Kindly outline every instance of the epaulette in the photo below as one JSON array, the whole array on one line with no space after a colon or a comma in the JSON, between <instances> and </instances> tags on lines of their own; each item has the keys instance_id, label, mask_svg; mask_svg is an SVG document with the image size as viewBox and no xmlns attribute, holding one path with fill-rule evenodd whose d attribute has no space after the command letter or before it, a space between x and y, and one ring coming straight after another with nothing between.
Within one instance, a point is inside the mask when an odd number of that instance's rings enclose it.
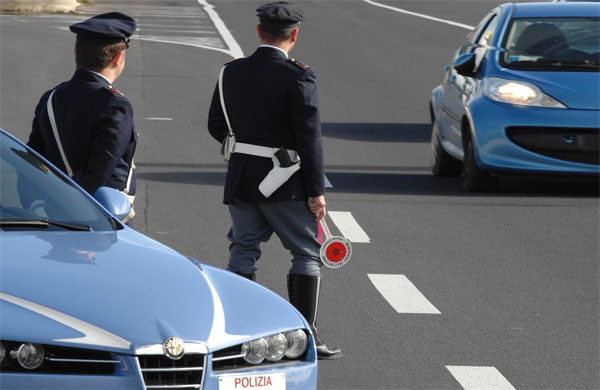
<instances>
[{"instance_id":1,"label":"epaulette","mask_svg":"<svg viewBox=\"0 0 600 390\"><path fill-rule=\"evenodd\" d=\"M237 61L241 59L242 58L236 58L238 59L233 59L233 60L228 62L223 65L226 66Z\"/></svg>"},{"instance_id":2,"label":"epaulette","mask_svg":"<svg viewBox=\"0 0 600 390\"><path fill-rule=\"evenodd\" d=\"M310 66L302 63L298 61L293 58L291 58L287 60L299 68L303 70L307 70L310 69Z\"/></svg>"},{"instance_id":3,"label":"epaulette","mask_svg":"<svg viewBox=\"0 0 600 390\"><path fill-rule=\"evenodd\" d=\"M108 85L107 87L106 85L106 89L115 95L120 96L126 96L123 93L118 90L114 88L113 87L112 85Z\"/></svg>"}]
</instances>

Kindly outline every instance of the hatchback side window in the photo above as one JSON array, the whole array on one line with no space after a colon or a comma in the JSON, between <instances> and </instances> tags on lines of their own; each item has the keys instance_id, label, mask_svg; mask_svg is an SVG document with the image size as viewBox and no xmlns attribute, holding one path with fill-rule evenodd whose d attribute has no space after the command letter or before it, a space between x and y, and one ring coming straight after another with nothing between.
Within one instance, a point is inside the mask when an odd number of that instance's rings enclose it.
<instances>
[{"instance_id":1,"label":"hatchback side window","mask_svg":"<svg viewBox=\"0 0 600 390\"><path fill-rule=\"evenodd\" d=\"M482 31L488 32L490 24L496 24L492 21L497 20L495 11L492 11L484 17L478 25L468 34L466 38L466 43L458 50L457 56L467 53L471 53L474 52L476 46L483 35L485 35Z\"/></svg>"},{"instance_id":2,"label":"hatchback side window","mask_svg":"<svg viewBox=\"0 0 600 390\"><path fill-rule=\"evenodd\" d=\"M473 48L473 54L474 52L476 57L475 62L475 67L478 68L482 61L494 37L493 35L497 25L499 18L494 14L491 19L486 26L482 31L478 38L476 43Z\"/></svg>"},{"instance_id":3,"label":"hatchback side window","mask_svg":"<svg viewBox=\"0 0 600 390\"><path fill-rule=\"evenodd\" d=\"M490 21L487 26L479 37L477 44L483 46L488 46L491 44L493 37L494 31L498 22L498 18L495 14L492 19Z\"/></svg>"}]
</instances>

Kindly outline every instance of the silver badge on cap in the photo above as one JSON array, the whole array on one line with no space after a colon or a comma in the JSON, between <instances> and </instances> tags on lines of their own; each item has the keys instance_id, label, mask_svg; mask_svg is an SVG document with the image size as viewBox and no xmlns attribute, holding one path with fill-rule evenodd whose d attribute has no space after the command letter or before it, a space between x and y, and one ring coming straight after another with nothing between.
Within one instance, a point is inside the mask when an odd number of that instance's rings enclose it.
<instances>
[{"instance_id":1,"label":"silver badge on cap","mask_svg":"<svg viewBox=\"0 0 600 390\"><path fill-rule=\"evenodd\" d=\"M165 355L171 359L175 360L179 359L183 356L184 352L184 345L183 340L177 337L168 337L163 343L163 348Z\"/></svg>"}]
</instances>

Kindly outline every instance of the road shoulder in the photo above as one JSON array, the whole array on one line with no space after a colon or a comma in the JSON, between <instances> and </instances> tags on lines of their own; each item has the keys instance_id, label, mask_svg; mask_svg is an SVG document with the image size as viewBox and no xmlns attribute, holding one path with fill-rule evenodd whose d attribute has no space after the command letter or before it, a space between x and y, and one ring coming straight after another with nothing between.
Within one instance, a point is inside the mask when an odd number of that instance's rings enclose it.
<instances>
[{"instance_id":1,"label":"road shoulder","mask_svg":"<svg viewBox=\"0 0 600 390\"><path fill-rule=\"evenodd\" d=\"M25 13L29 14L36 13L66 13L75 12L76 8L81 4L75 0L2 0L0 7L0 12L5 13Z\"/></svg>"}]
</instances>

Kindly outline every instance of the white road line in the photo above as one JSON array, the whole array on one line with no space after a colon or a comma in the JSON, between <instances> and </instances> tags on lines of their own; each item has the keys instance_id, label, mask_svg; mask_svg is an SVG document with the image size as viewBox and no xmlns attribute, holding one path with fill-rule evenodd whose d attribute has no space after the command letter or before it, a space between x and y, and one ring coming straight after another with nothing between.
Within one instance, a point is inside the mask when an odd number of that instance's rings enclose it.
<instances>
[{"instance_id":1,"label":"white road line","mask_svg":"<svg viewBox=\"0 0 600 390\"><path fill-rule=\"evenodd\" d=\"M206 15L199 13L197 7L186 7L182 8L149 6L131 6L122 10L129 9L132 16L141 16L145 18L139 25L144 26L144 22L150 25L157 25L156 20L147 18L161 17L161 21L166 18L171 18L165 26L172 25L177 18L198 19L203 19L202 23L210 23L205 19L210 18L210 22L214 25L220 38L177 36L149 36L136 34L131 38L145 41L188 46L222 52L236 59L244 56L243 51L212 5L205 0L197 0L197 2L202 8ZM194 33L209 34L215 33L202 30L190 31ZM188 21L193 25L197 22L193 20ZM103 6L97 6L94 10L101 8ZM60 28L67 30L69 28L62 27ZM87 12L92 12L91 7ZM111 7L109 4L104 7ZM174 30L176 33L181 31Z\"/></svg>"},{"instance_id":2,"label":"white road line","mask_svg":"<svg viewBox=\"0 0 600 390\"><path fill-rule=\"evenodd\" d=\"M161 43L179 45L189 46L222 52L231 56L233 56L230 50L220 48L221 44L221 38L201 37L171 36L166 38L150 36L145 35L140 37L137 33L130 38L133 40L137 40ZM55 26L53 27L63 31L69 31L69 27L59 26Z\"/></svg>"},{"instance_id":3,"label":"white road line","mask_svg":"<svg viewBox=\"0 0 600 390\"><path fill-rule=\"evenodd\" d=\"M429 302L425 296L415 287L405 275L383 274L367 274L371 281L377 289L388 302L398 313L421 314L442 314L439 310Z\"/></svg>"},{"instance_id":4,"label":"white road line","mask_svg":"<svg viewBox=\"0 0 600 390\"><path fill-rule=\"evenodd\" d=\"M149 117L144 119L146 119L146 120L163 121L171 121L174 119L172 118L167 118L153 117Z\"/></svg>"},{"instance_id":5,"label":"white road line","mask_svg":"<svg viewBox=\"0 0 600 390\"><path fill-rule=\"evenodd\" d=\"M368 236L359 225L350 212L333 211L329 211L328 214L343 236L349 240L349 241L359 243L359 242L366 243L370 243L370 239Z\"/></svg>"},{"instance_id":6,"label":"white road line","mask_svg":"<svg viewBox=\"0 0 600 390\"><path fill-rule=\"evenodd\" d=\"M217 34L216 32L208 30L197 29L189 30L174 30L174 28L172 32L176 32L178 34ZM165 30L161 28L139 28L135 30L138 34L141 30L143 33L147 33L149 31L157 32L161 32Z\"/></svg>"},{"instance_id":7,"label":"white road line","mask_svg":"<svg viewBox=\"0 0 600 390\"><path fill-rule=\"evenodd\" d=\"M208 4L206 0L196 0L202 6L204 10L213 22L219 33L229 48L230 49L226 52L230 55L235 59L240 58L244 56L243 52L241 48L238 44L229 30L219 16L212 5Z\"/></svg>"},{"instance_id":8,"label":"white road line","mask_svg":"<svg viewBox=\"0 0 600 390\"><path fill-rule=\"evenodd\" d=\"M149 11L160 12L165 11L182 13L197 12L197 7L193 6L186 7L176 6L138 5L131 5L119 4L119 10L129 13L134 12L137 10L145 11ZM115 9L113 4L94 4L93 8L99 10L107 10L111 11Z\"/></svg>"},{"instance_id":9,"label":"white road line","mask_svg":"<svg viewBox=\"0 0 600 390\"><path fill-rule=\"evenodd\" d=\"M165 14L147 15L139 14L137 15L132 13L129 15L134 16L143 16L151 18L153 17L160 18L160 20L163 20L167 18L174 19L191 19L206 18L206 16L201 14L191 15L181 15L177 14L169 15Z\"/></svg>"},{"instance_id":10,"label":"white road line","mask_svg":"<svg viewBox=\"0 0 600 390\"><path fill-rule=\"evenodd\" d=\"M206 49L211 50L222 52L226 54L231 55L230 50L224 49L209 45L219 43L214 38L184 37L173 37L180 40L162 39L163 38L146 37L132 36L132 39L138 39L144 41L187 46Z\"/></svg>"},{"instance_id":11,"label":"white road line","mask_svg":"<svg viewBox=\"0 0 600 390\"><path fill-rule=\"evenodd\" d=\"M507 379L494 367L461 366L445 366L465 390L516 390Z\"/></svg>"},{"instance_id":12,"label":"white road line","mask_svg":"<svg viewBox=\"0 0 600 390\"><path fill-rule=\"evenodd\" d=\"M329 180L325 175L324 177L325 187L328 188L333 188L333 186Z\"/></svg>"},{"instance_id":13,"label":"white road line","mask_svg":"<svg viewBox=\"0 0 600 390\"><path fill-rule=\"evenodd\" d=\"M362 0L365 2L372 5L394 11L410 15L415 16L434 21L444 23L469 30L473 30L474 26L472 26L448 20L438 18L418 13L398 8L368 0Z\"/></svg>"},{"instance_id":14,"label":"white road line","mask_svg":"<svg viewBox=\"0 0 600 390\"><path fill-rule=\"evenodd\" d=\"M177 17L183 18L196 17L204 18L207 15L202 14L197 7L164 7L162 8L154 6L120 6L119 10L126 13L131 16L138 17L136 16ZM94 10L100 11L101 10L109 11L114 9L113 5L108 5L104 6L95 6Z\"/></svg>"},{"instance_id":15,"label":"white road line","mask_svg":"<svg viewBox=\"0 0 600 390\"><path fill-rule=\"evenodd\" d=\"M152 28L156 27L161 28L167 28L170 30L175 30L183 28L188 28L196 26L198 28L206 28L208 31L207 23L203 21L197 21L199 22L191 21L187 22L186 25L180 25L170 24L172 25L165 24L145 22L141 21L142 22L138 22L138 27L148 27Z\"/></svg>"}]
</instances>

